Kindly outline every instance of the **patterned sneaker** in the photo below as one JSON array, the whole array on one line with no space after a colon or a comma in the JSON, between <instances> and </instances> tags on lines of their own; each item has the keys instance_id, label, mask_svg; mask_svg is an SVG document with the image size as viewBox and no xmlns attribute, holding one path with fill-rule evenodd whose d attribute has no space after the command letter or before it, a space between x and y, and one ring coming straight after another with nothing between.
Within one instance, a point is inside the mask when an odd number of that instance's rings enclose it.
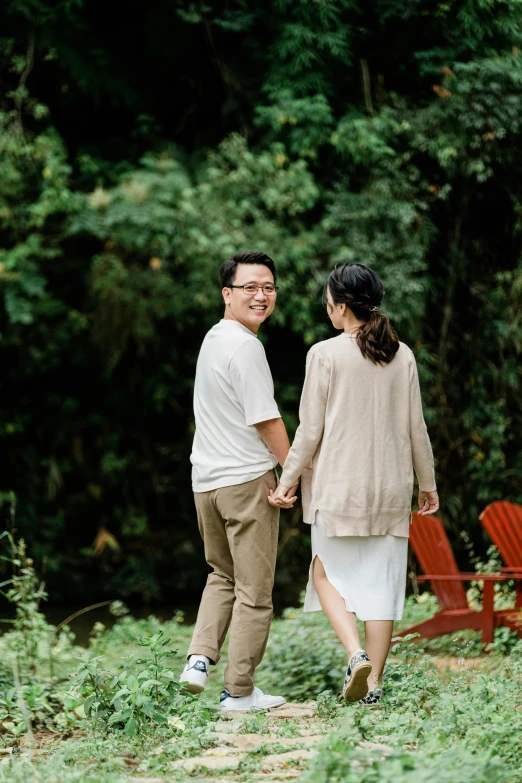
<instances>
[{"instance_id":1,"label":"patterned sneaker","mask_svg":"<svg viewBox=\"0 0 522 783\"><path fill-rule=\"evenodd\" d=\"M380 703L383 697L383 690L380 688L376 688L376 689L369 691L366 697L365 697L359 701L360 704L368 706L374 706Z\"/></svg>"},{"instance_id":2,"label":"patterned sneaker","mask_svg":"<svg viewBox=\"0 0 522 783\"><path fill-rule=\"evenodd\" d=\"M191 655L181 675L179 682L184 685L186 690L193 694L201 693L204 689L209 675L209 660L206 656Z\"/></svg>"},{"instance_id":3,"label":"patterned sneaker","mask_svg":"<svg viewBox=\"0 0 522 783\"><path fill-rule=\"evenodd\" d=\"M247 711L251 709L260 710L266 710L283 705L287 702L283 697L273 696L264 694L259 688L255 687L250 695L242 697L232 697L225 688L220 695L220 710L226 710Z\"/></svg>"},{"instance_id":4,"label":"patterned sneaker","mask_svg":"<svg viewBox=\"0 0 522 783\"><path fill-rule=\"evenodd\" d=\"M349 702L357 701L368 695L368 685L367 680L372 670L372 666L366 651L362 650L358 650L350 659L342 691L342 695L345 700Z\"/></svg>"}]
</instances>

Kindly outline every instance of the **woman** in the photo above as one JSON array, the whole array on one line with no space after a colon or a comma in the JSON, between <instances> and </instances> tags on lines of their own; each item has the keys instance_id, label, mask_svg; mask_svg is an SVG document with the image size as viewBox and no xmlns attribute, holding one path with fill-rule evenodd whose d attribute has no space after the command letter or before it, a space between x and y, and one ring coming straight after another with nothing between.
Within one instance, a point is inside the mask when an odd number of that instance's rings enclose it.
<instances>
[{"instance_id":1,"label":"woman","mask_svg":"<svg viewBox=\"0 0 522 783\"><path fill-rule=\"evenodd\" d=\"M398 340L387 316L378 311L385 291L377 274L362 264L346 264L330 273L325 289L325 302L332 325L343 333L310 348L300 408L300 425L284 466L279 486L269 501L283 507L292 503L294 487L302 476L304 520L312 525L312 562L303 611L316 611L322 608L349 656L343 691L344 699L373 705L382 699L381 679L393 632L393 621L402 617L405 593L408 542L414 469L419 482L419 508L422 515L435 513L439 506L434 476L433 455L422 412L421 398L415 359L410 349ZM362 649L355 617L365 622L366 649Z\"/></svg>"}]
</instances>

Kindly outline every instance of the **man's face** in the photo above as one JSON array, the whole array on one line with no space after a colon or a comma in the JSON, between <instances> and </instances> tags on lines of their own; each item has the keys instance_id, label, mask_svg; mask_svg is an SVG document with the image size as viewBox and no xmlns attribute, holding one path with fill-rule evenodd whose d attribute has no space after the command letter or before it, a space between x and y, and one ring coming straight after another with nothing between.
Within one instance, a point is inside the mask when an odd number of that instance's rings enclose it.
<instances>
[{"instance_id":1,"label":"man's face","mask_svg":"<svg viewBox=\"0 0 522 783\"><path fill-rule=\"evenodd\" d=\"M224 287L222 292L225 303L225 319L236 320L256 334L259 327L269 316L273 312L276 301L276 295L273 275L267 267L261 264L239 264L233 282L233 288ZM247 293L241 286L258 286L254 293ZM268 293L262 289L266 286L274 288L273 293Z\"/></svg>"}]
</instances>

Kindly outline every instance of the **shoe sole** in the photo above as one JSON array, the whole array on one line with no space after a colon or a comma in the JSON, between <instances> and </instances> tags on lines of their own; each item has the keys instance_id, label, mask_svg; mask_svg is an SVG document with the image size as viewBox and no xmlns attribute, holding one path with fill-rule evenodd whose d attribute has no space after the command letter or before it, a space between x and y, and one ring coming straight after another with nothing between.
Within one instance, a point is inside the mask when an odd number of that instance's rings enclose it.
<instances>
[{"instance_id":1,"label":"shoe sole","mask_svg":"<svg viewBox=\"0 0 522 783\"><path fill-rule=\"evenodd\" d=\"M204 691L205 686L198 683L192 682L193 683L184 681L180 683L186 691L192 694L198 694Z\"/></svg>"},{"instance_id":2,"label":"shoe sole","mask_svg":"<svg viewBox=\"0 0 522 783\"><path fill-rule=\"evenodd\" d=\"M241 711L247 712L251 710L260 711L266 711L280 707L286 704L286 699L285 701L275 704L268 706L258 706L254 705L249 707L228 707L220 706L220 711L232 711L234 712Z\"/></svg>"},{"instance_id":3,"label":"shoe sole","mask_svg":"<svg viewBox=\"0 0 522 783\"><path fill-rule=\"evenodd\" d=\"M355 667L350 680L343 688L342 695L347 702L351 702L358 701L365 697L368 693L368 685L367 680L372 670L372 666L370 662L361 662Z\"/></svg>"},{"instance_id":4,"label":"shoe sole","mask_svg":"<svg viewBox=\"0 0 522 783\"><path fill-rule=\"evenodd\" d=\"M186 690L192 694L198 694L204 691L207 682L208 676L206 675L198 676L195 671L190 679L180 679L180 683L183 687Z\"/></svg>"}]
</instances>

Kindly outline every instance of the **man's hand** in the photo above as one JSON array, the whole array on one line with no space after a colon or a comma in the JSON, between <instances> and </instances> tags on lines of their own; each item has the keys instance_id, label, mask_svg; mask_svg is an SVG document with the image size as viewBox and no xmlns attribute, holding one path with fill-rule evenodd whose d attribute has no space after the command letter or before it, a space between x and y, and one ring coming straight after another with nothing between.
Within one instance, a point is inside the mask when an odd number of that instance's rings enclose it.
<instances>
[{"instance_id":1,"label":"man's hand","mask_svg":"<svg viewBox=\"0 0 522 783\"><path fill-rule=\"evenodd\" d=\"M295 494L298 485L290 488L285 487L280 484L275 491L271 490L268 497L270 504L278 508L292 508L297 498Z\"/></svg>"},{"instance_id":2,"label":"man's hand","mask_svg":"<svg viewBox=\"0 0 522 783\"><path fill-rule=\"evenodd\" d=\"M431 491L427 492L420 489L418 497L419 514L421 516L434 514L439 508L439 497L437 491Z\"/></svg>"}]
</instances>

